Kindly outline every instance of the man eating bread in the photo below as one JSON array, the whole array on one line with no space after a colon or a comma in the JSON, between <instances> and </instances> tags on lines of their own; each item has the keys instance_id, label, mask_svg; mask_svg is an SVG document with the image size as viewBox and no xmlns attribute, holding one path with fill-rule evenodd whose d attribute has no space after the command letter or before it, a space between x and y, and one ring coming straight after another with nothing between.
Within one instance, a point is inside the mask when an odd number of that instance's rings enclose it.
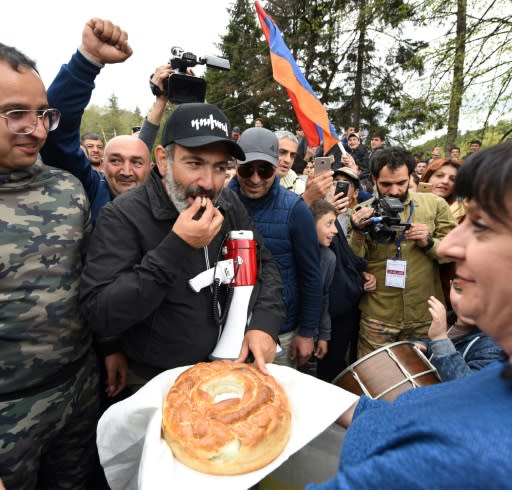
<instances>
[{"instance_id":1,"label":"man eating bread","mask_svg":"<svg viewBox=\"0 0 512 490\"><path fill-rule=\"evenodd\" d=\"M129 361L128 385L136 389L162 371L207 360L216 345L220 332L214 312L225 307L225 288L204 287L198 292L191 290L188 281L202 272L211 269L221 259L224 239L231 230L251 230L254 234L260 254L258 278L251 297L247 326L238 361L246 361L251 353L258 368L267 373L265 363L274 360L278 330L285 318L279 270L248 214L236 195L224 187L226 169L231 158L244 159L243 150L230 138L231 126L225 115L214 105L203 103L189 103L178 106L167 120L163 129L161 145L155 149L156 161L161 177L154 172L143 184L106 205L100 214L88 251L87 261L81 283L81 310L88 323L100 338L118 340Z\"/></svg>"}]
</instances>

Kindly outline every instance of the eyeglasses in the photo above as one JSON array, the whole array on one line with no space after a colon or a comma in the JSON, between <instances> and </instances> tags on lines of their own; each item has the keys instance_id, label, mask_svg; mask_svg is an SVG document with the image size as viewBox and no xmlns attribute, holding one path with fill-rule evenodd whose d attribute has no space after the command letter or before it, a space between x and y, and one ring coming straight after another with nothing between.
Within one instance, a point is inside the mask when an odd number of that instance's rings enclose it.
<instances>
[{"instance_id":1,"label":"eyeglasses","mask_svg":"<svg viewBox=\"0 0 512 490\"><path fill-rule=\"evenodd\" d=\"M275 170L273 166L269 164L269 165L256 166L245 164L243 164L238 166L237 172L240 177L245 178L250 178L256 171L260 178L265 179L271 178Z\"/></svg>"},{"instance_id":2,"label":"eyeglasses","mask_svg":"<svg viewBox=\"0 0 512 490\"><path fill-rule=\"evenodd\" d=\"M55 130L58 126L60 119L60 110L49 108L51 109L37 110L31 110L17 109L9 111L4 114L0 114L0 118L6 119L7 128L11 131L11 133L24 135L33 133L36 130L39 118L41 120L43 125L47 132Z\"/></svg>"}]
</instances>

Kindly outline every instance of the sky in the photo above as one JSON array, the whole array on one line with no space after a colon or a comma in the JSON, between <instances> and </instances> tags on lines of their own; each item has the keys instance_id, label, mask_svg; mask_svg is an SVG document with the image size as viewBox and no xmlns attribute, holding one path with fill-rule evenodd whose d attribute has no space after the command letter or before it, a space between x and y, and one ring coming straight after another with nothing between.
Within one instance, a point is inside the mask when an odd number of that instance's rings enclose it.
<instances>
[{"instance_id":1,"label":"sky","mask_svg":"<svg viewBox=\"0 0 512 490\"><path fill-rule=\"evenodd\" d=\"M128 0L86 0L82 2L71 2L63 0L2 1L2 27L0 31L0 42L14 46L36 61L45 85L49 86L62 64L67 62L80 43L83 27L91 17L108 18L129 33L129 41L135 53L123 63L105 66L96 79L96 87L92 95L91 104L106 106L111 95L115 94L122 109L133 111L138 107L145 116L155 99L149 88L149 78L156 67L169 62L171 47L178 46L199 56L220 55L216 45L227 31L229 16L227 9L232 6L235 0L158 0L154 1ZM202 65L193 69L199 77L205 71ZM467 126L463 118L459 126ZM473 116L471 120L473 127L475 123ZM263 7L268 2L262 1Z\"/></svg>"},{"instance_id":2,"label":"sky","mask_svg":"<svg viewBox=\"0 0 512 490\"><path fill-rule=\"evenodd\" d=\"M91 104L106 105L110 96L114 93L121 108L133 111L138 106L144 115L150 108L154 99L149 87L149 77L157 67L169 62L171 47L178 46L201 57L220 54L216 46L220 41L220 36L226 33L229 17L227 10L234 0L180 0L176 1L88 0L81 2L72 2L61 0L24 0L23 2L11 1L2 2L2 27L0 31L0 42L15 47L31 58L35 60L44 83L48 87L63 63L67 63L79 45L84 25L92 17L108 18L128 33L129 42L135 53L123 63L105 66L96 79L96 87L92 94ZM198 65L195 75L202 75L204 68Z\"/></svg>"}]
</instances>

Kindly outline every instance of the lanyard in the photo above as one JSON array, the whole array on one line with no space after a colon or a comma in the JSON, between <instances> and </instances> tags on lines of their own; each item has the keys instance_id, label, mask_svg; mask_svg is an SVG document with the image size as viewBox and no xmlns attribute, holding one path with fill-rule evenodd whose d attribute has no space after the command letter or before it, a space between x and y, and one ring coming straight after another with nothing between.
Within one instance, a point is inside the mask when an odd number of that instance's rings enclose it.
<instances>
[{"instance_id":1,"label":"lanyard","mask_svg":"<svg viewBox=\"0 0 512 490\"><path fill-rule=\"evenodd\" d=\"M395 240L396 248L396 253L395 260L397 260L400 258L401 248L401 243L405 238L403 230L398 237L397 236ZM410 208L409 215L406 221L406 224L410 224L411 220L414 210L414 201L410 200Z\"/></svg>"}]
</instances>

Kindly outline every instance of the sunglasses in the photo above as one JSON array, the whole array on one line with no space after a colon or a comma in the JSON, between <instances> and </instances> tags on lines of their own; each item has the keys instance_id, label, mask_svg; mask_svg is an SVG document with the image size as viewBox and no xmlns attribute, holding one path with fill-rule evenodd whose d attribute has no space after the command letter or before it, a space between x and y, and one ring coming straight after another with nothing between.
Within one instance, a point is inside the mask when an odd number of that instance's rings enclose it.
<instances>
[{"instance_id":1,"label":"sunglasses","mask_svg":"<svg viewBox=\"0 0 512 490\"><path fill-rule=\"evenodd\" d=\"M268 164L269 165L256 166L245 164L243 164L238 166L237 172L240 177L245 178L251 178L254 173L257 172L258 176L263 179L267 179L273 176L275 169L272 165Z\"/></svg>"}]
</instances>

